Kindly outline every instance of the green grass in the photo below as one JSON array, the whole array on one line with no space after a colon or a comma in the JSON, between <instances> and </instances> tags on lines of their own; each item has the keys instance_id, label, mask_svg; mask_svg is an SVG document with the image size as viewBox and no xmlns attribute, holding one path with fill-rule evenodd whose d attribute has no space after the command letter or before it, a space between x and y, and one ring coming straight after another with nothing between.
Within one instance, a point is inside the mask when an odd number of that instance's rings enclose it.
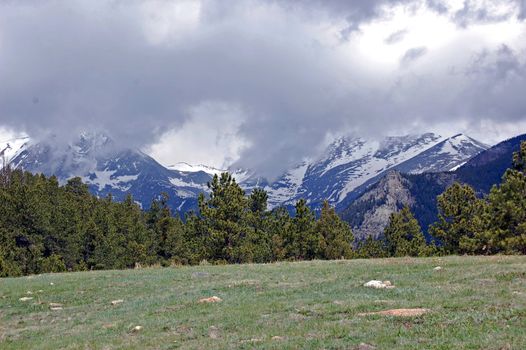
<instances>
[{"instance_id":1,"label":"green grass","mask_svg":"<svg viewBox=\"0 0 526 350\"><path fill-rule=\"evenodd\" d=\"M526 256L494 257L409 258L226 266L209 266L54 274L0 280L0 349L126 349L133 348L176 349L252 348L275 349L352 349L362 342L382 349L524 349L526 342ZM397 308L413 308L417 307L432 309L430 313L417 317L358 316L359 313ZM391 280L397 288L389 290L375 290L362 287L363 283L372 279ZM223 299L222 303L198 304L198 299L215 295ZM50 311L49 302L64 304L63 310ZM112 307L111 300L124 299L122 304ZM24 303L18 299L25 296L34 298ZM432 270L437 265L444 267L440 272ZM143 326L142 330L134 332L134 326Z\"/></svg>"}]
</instances>

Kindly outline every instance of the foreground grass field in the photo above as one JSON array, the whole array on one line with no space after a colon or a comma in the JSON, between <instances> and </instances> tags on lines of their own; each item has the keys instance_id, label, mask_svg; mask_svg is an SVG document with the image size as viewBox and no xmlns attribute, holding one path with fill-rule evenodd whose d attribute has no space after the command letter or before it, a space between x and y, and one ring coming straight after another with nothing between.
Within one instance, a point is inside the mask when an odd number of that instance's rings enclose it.
<instances>
[{"instance_id":1,"label":"foreground grass field","mask_svg":"<svg viewBox=\"0 0 526 350\"><path fill-rule=\"evenodd\" d=\"M411 258L322 262L284 263L264 265L210 266L55 274L49 274L12 279L0 279L0 349L78 349L150 348L163 349L261 348L268 349L343 349L366 348L366 344L382 349L526 349L526 257L496 257ZM359 314L396 308L425 308L431 311L417 318ZM392 289L372 289L361 286L370 279L389 280L396 286ZM218 296L223 301L216 303L198 303L199 298ZM439 272L433 269L437 266L443 267ZM119 298L124 302L112 305Z\"/></svg>"}]
</instances>

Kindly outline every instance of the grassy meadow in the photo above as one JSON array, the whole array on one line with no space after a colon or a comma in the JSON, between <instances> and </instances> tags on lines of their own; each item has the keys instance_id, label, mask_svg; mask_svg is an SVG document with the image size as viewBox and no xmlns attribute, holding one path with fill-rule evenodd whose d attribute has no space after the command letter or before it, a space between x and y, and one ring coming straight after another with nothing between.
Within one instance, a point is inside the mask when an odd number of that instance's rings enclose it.
<instances>
[{"instance_id":1,"label":"grassy meadow","mask_svg":"<svg viewBox=\"0 0 526 350\"><path fill-rule=\"evenodd\" d=\"M481 257L403 258L361 260L321 261L251 265L150 268L120 271L101 271L42 275L0 279L0 349L309 349L526 349L526 256ZM424 308L430 311L418 316L363 315L367 313L400 308ZM391 289L374 289L362 287L364 283L373 279L392 281L395 287ZM218 296L222 301L214 303L199 303L199 299Z\"/></svg>"}]
</instances>

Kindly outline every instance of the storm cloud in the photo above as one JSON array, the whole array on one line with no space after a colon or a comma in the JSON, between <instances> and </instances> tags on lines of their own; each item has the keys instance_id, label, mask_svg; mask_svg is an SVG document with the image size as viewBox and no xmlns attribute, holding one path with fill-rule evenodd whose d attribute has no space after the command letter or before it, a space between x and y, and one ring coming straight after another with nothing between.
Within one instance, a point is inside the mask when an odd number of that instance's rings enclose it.
<instances>
[{"instance_id":1,"label":"storm cloud","mask_svg":"<svg viewBox=\"0 0 526 350\"><path fill-rule=\"evenodd\" d=\"M523 92L526 88L526 33L524 1L464 1L459 7L450 1L340 1L336 0L214 1L210 0L150 1L28 1L0 2L0 125L41 139L54 134L57 139L66 141L85 130L106 132L119 144L148 150L166 164L181 161L210 162L214 165L248 167L271 177L319 149L330 134L357 133L373 137L389 134L435 130L447 125L458 125L482 135L485 127L501 124L509 131L509 124L526 122L526 110ZM419 18L430 18L426 25Z\"/></svg>"}]
</instances>

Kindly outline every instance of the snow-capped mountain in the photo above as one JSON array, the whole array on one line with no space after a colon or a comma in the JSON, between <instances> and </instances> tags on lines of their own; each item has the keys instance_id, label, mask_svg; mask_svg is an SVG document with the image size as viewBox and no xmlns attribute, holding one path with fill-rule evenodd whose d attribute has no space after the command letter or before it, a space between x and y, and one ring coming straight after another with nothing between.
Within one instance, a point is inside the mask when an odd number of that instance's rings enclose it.
<instances>
[{"instance_id":1,"label":"snow-capped mountain","mask_svg":"<svg viewBox=\"0 0 526 350\"><path fill-rule=\"evenodd\" d=\"M388 137L381 141L369 141L362 138L341 137L329 145L323 155L314 160L305 160L289 171L272 184L267 184L263 187L269 194L269 206L292 205L301 198L306 199L312 207L318 208L325 199L337 207L345 207L371 184L377 181L389 170L396 169L402 172L413 173L448 171L459 166L486 148L487 146L464 135L456 135L450 138L446 138L430 133L420 135L413 135L394 137ZM240 182L246 188L254 187L254 178ZM261 179L259 183L266 184Z\"/></svg>"},{"instance_id":2,"label":"snow-capped mountain","mask_svg":"<svg viewBox=\"0 0 526 350\"><path fill-rule=\"evenodd\" d=\"M20 136L22 137L17 137L4 140L0 140L0 154L3 154L3 160L1 156L0 159L0 170L3 166L3 162L4 158L7 165L10 161L20 153L23 149L29 140L29 137Z\"/></svg>"},{"instance_id":3,"label":"snow-capped mountain","mask_svg":"<svg viewBox=\"0 0 526 350\"><path fill-rule=\"evenodd\" d=\"M408 173L419 173L427 171L448 171L458 166L488 147L462 134L447 139L432 133L421 135L389 137L381 141L369 141L362 138L342 137L332 142L321 156L304 160L271 183L250 170L242 169L229 169L240 185L248 192L257 187L265 188L269 195L269 207L275 207L280 205L291 206L302 197L314 208L319 208L325 199L338 208L345 208L371 185L379 180L390 170L397 170ZM194 166L186 163L178 163L169 167L164 167L149 156L139 150L118 147L104 134L84 133L74 142L65 144L51 140L35 143L25 138L23 144L17 144L17 150L11 158L11 165L16 168L57 176L62 183L75 176L81 177L90 187L91 192L102 197L111 193L116 200L122 200L129 193L145 208L162 192L166 192L170 198L169 204L176 211L184 212L196 208L198 194L207 191L207 183L213 176L224 171L203 165Z\"/></svg>"},{"instance_id":4,"label":"snow-capped mountain","mask_svg":"<svg viewBox=\"0 0 526 350\"><path fill-rule=\"evenodd\" d=\"M75 176L81 177L89 186L92 193L101 196L105 196L111 193L116 200L123 200L128 193L132 194L135 200L145 208L149 207L152 199L157 198L163 191L169 195L169 205L175 210L183 212L195 208L198 194L206 190L206 183L211 179L210 175L202 171L189 172L167 169L150 157L139 150L118 148L106 135L85 133L74 143L62 145L48 141L33 144L29 141L18 155L12 159L11 166L37 173L43 173L47 175L54 175L63 183Z\"/></svg>"},{"instance_id":5,"label":"snow-capped mountain","mask_svg":"<svg viewBox=\"0 0 526 350\"><path fill-rule=\"evenodd\" d=\"M416 173L432 172L451 171L455 170L464 164L470 159L482 151L488 149L489 146L462 134L458 134L439 143L435 146L423 152L416 157L398 166L397 170L403 173L418 174Z\"/></svg>"}]
</instances>

